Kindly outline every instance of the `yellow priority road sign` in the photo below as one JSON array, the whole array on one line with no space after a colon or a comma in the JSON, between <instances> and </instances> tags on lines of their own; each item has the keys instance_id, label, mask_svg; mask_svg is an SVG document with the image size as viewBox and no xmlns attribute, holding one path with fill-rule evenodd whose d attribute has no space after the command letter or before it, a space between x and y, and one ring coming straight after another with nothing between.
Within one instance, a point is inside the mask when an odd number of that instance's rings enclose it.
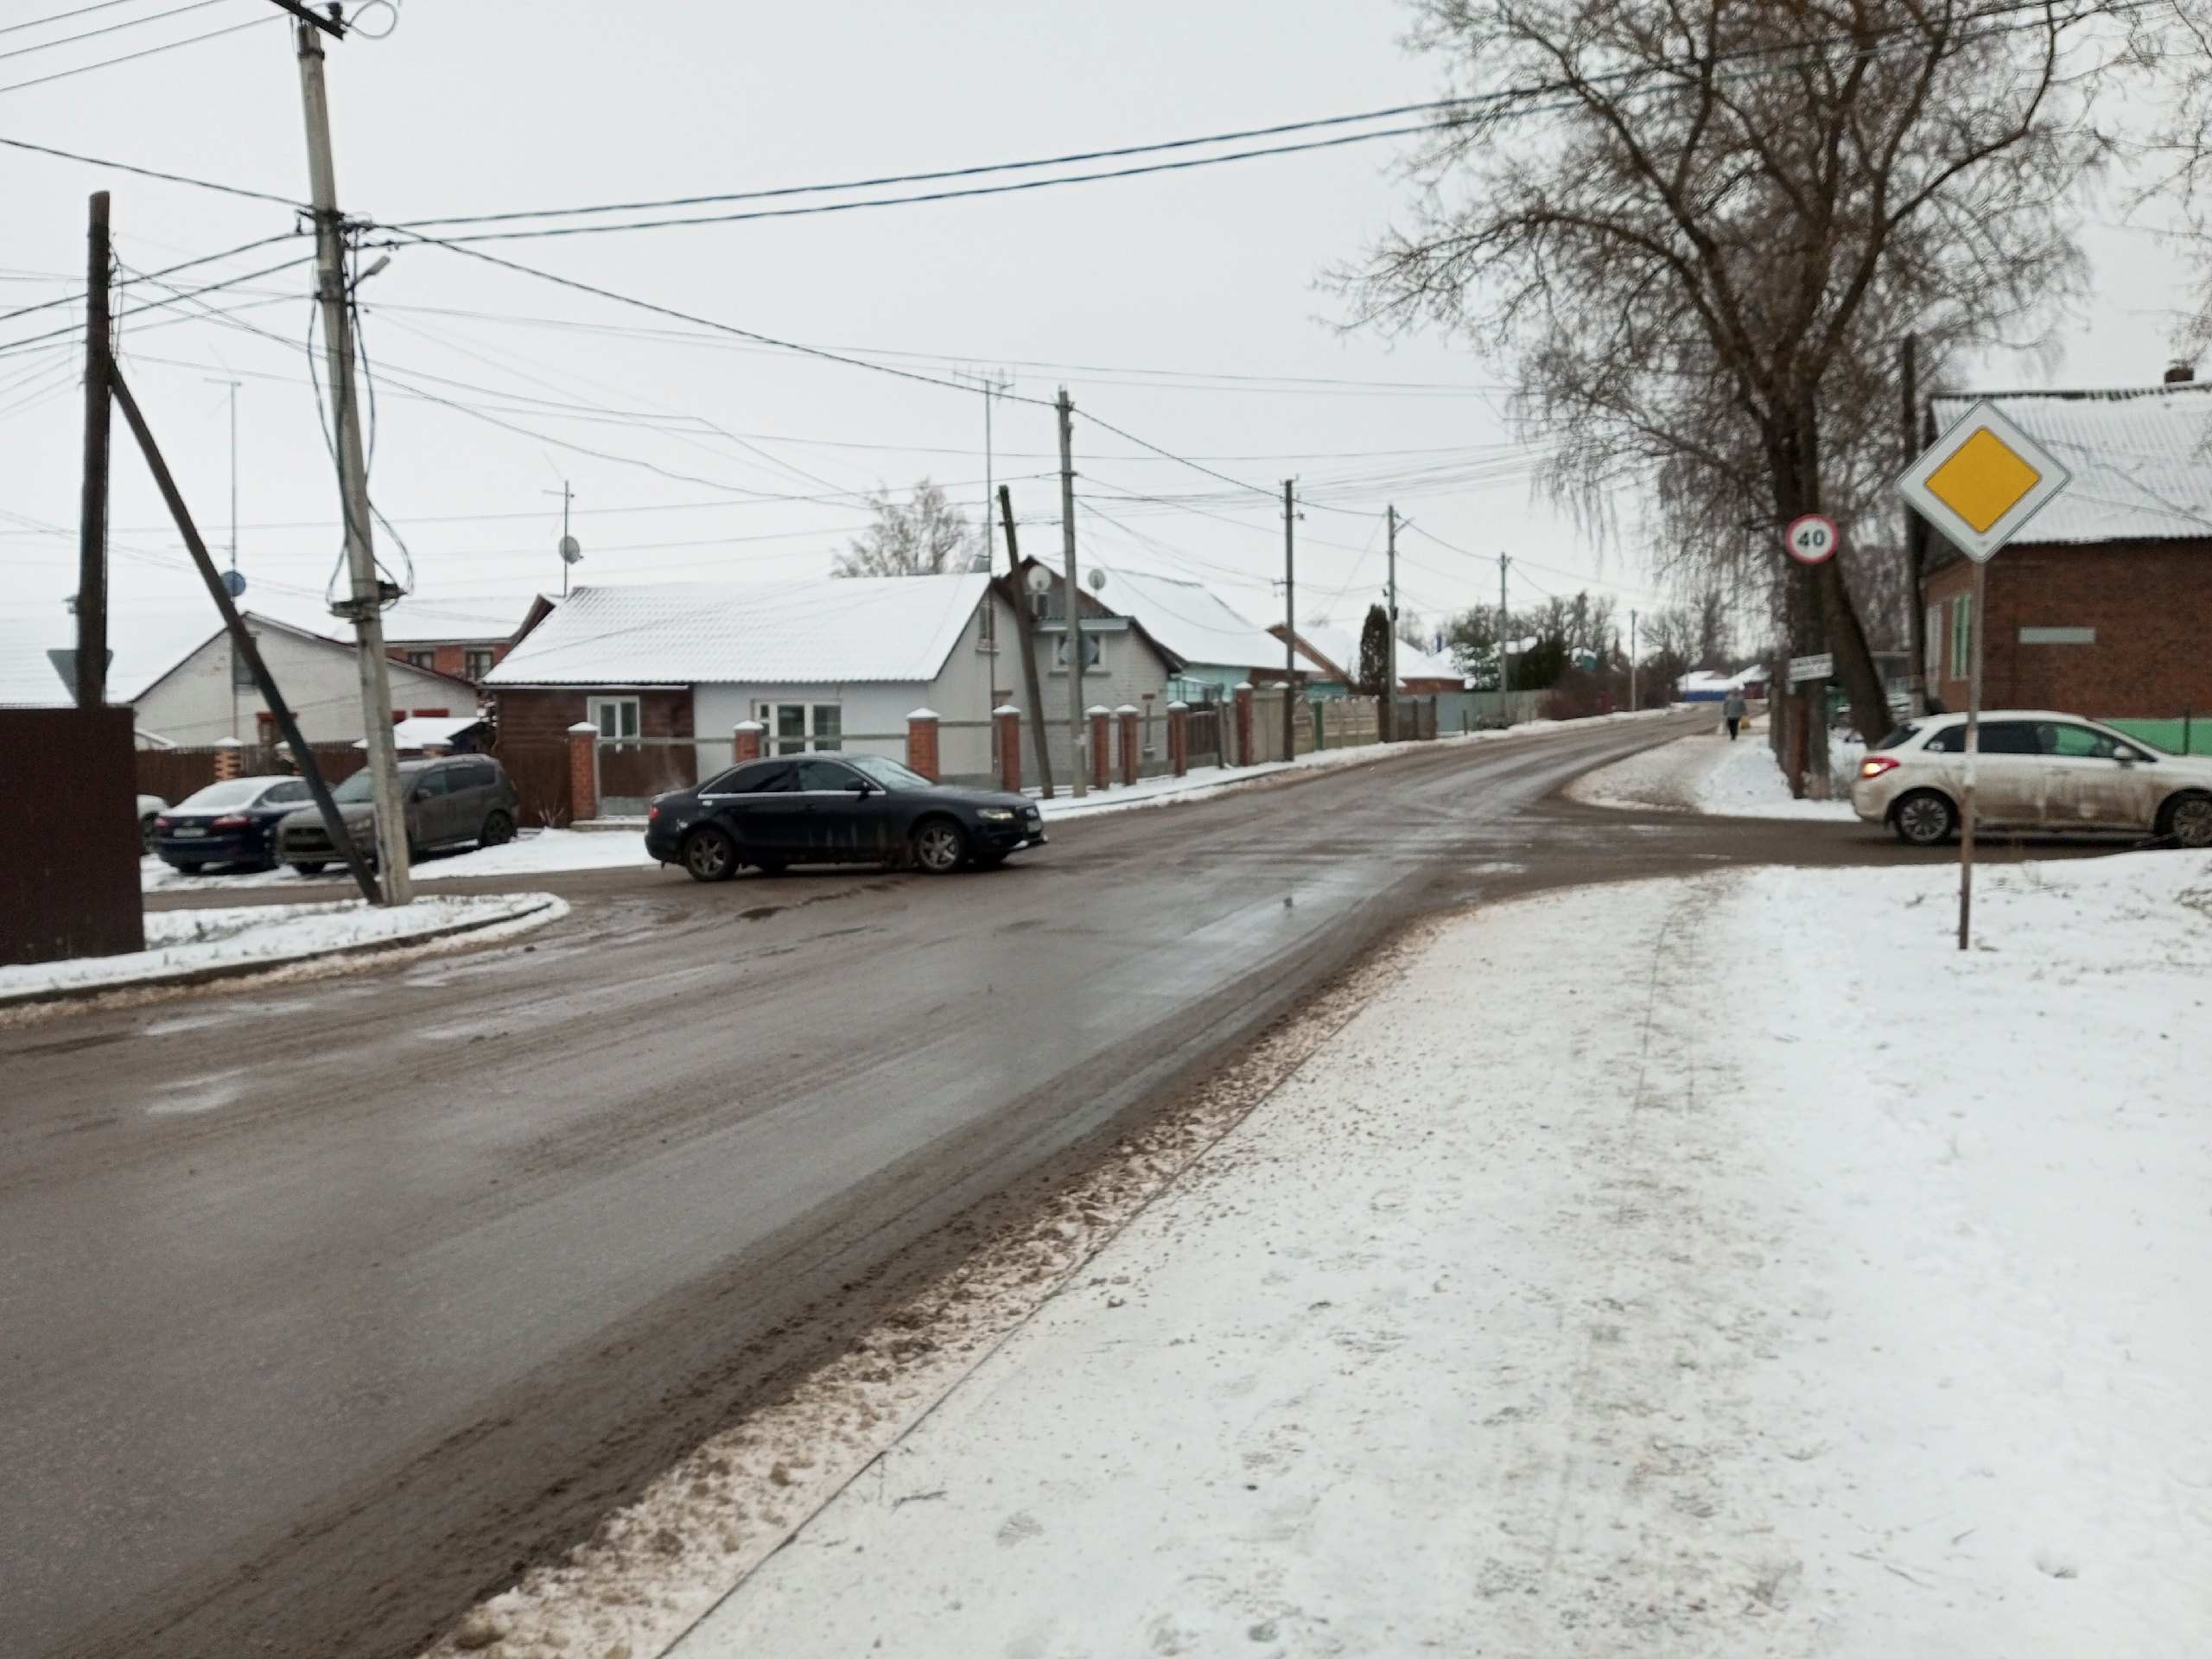
<instances>
[{"instance_id":1,"label":"yellow priority road sign","mask_svg":"<svg viewBox=\"0 0 2212 1659\"><path fill-rule=\"evenodd\" d=\"M1976 404L1914 461L1897 484L1899 493L1936 530L1974 561L1986 562L2018 534L2031 517L2066 486L2071 475L2051 454L1986 401Z\"/></svg>"}]
</instances>

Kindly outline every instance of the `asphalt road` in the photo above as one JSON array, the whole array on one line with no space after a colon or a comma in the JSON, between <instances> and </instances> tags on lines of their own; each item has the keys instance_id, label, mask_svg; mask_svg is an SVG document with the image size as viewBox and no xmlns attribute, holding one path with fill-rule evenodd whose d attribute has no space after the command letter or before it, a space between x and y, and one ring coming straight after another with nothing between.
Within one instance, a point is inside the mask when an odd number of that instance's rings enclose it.
<instances>
[{"instance_id":1,"label":"asphalt road","mask_svg":"<svg viewBox=\"0 0 2212 1659\"><path fill-rule=\"evenodd\" d=\"M512 946L294 987L214 994L0 1031L0 1652L11 1656L405 1656L526 1562L563 1547L683 1451L791 1379L958 1248L979 1214L1018 1202L1191 1082L1371 944L1414 917L1484 893L1753 861L1891 857L1887 842L1855 827L1638 817L1543 798L1574 772L1682 729L1655 722L1398 753L1380 763L1197 804L1077 821L1005 871L938 879L844 871L699 887L671 870L536 879L572 898L572 918ZM1504 987L1468 987L1470 1018L1525 1018Z\"/></svg>"}]
</instances>

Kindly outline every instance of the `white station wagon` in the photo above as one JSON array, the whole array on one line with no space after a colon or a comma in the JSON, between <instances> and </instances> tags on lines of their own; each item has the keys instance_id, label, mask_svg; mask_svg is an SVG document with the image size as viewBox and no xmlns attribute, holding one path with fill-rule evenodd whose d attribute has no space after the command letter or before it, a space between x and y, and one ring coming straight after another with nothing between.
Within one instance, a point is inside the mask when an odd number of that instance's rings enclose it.
<instances>
[{"instance_id":1,"label":"white station wagon","mask_svg":"<svg viewBox=\"0 0 2212 1659\"><path fill-rule=\"evenodd\" d=\"M2046 711L2000 710L1981 716L1976 779L1977 824L1995 833L2116 834L2166 839L2191 849L2212 848L2212 758L2174 756L2150 749L2134 739L2081 716ZM1908 844L1938 845L1958 832L1965 767L1966 715L1954 714L1917 719L1890 734L1865 758L1852 789L1852 804L1861 820L1888 826Z\"/></svg>"}]
</instances>

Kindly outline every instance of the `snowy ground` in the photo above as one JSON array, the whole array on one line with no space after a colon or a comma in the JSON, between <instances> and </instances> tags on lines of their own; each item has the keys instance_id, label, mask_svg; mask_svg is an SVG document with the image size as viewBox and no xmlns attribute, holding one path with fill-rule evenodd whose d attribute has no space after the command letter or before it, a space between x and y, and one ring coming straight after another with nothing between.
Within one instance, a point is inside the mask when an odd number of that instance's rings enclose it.
<instances>
[{"instance_id":1,"label":"snowy ground","mask_svg":"<svg viewBox=\"0 0 2212 1659\"><path fill-rule=\"evenodd\" d=\"M0 1004L41 995L113 989L174 982L214 969L286 965L365 945L400 944L454 931L532 927L566 913L566 904L550 894L524 893L481 897L427 898L396 909L372 908L358 901L150 912L144 916L145 951L54 963L0 966Z\"/></svg>"},{"instance_id":2,"label":"snowy ground","mask_svg":"<svg viewBox=\"0 0 2212 1659\"><path fill-rule=\"evenodd\" d=\"M1770 747L1763 721L1731 743L1723 729L1643 752L1586 775L1568 788L1570 797L1594 805L1689 811L1718 816L1850 821L1855 819L1847 795L1865 747L1854 739L1834 738L1831 753L1834 798L1827 801L1794 799Z\"/></svg>"},{"instance_id":3,"label":"snowy ground","mask_svg":"<svg viewBox=\"0 0 2212 1659\"><path fill-rule=\"evenodd\" d=\"M1205 1654L1582 1656L2180 1659L2212 1650L2212 1125L2205 988L2212 974L2212 857L2164 853L1989 869L1978 896L1980 948L1953 950L1950 873L1939 869L1741 871L1525 899L1445 926L1381 995L677 1644L679 1656Z\"/></svg>"}]
</instances>

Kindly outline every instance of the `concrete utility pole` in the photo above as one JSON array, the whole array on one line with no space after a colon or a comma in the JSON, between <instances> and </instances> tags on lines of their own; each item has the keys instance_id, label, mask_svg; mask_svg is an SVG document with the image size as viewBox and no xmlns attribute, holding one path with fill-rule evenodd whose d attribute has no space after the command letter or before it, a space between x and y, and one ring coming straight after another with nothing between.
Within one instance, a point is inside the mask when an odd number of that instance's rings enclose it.
<instances>
[{"instance_id":1,"label":"concrete utility pole","mask_svg":"<svg viewBox=\"0 0 2212 1659\"><path fill-rule=\"evenodd\" d=\"M1500 600L1498 654L1500 671L1501 724L1510 728L1510 658L1507 648L1510 629L1507 587L1510 556L1502 553L1499 556L1500 567Z\"/></svg>"},{"instance_id":2,"label":"concrete utility pole","mask_svg":"<svg viewBox=\"0 0 2212 1659\"><path fill-rule=\"evenodd\" d=\"M1087 794L1086 736L1083 688L1084 664L1074 508L1072 454L1072 405L1065 385L1058 390L1057 405L1060 450L1065 604L1068 659L1069 713L1072 795L1079 799Z\"/></svg>"},{"instance_id":3,"label":"concrete utility pole","mask_svg":"<svg viewBox=\"0 0 2212 1659\"><path fill-rule=\"evenodd\" d=\"M1286 479L1283 484L1283 515L1285 536L1286 676L1283 696L1283 735L1282 759L1287 762L1295 759L1295 711L1297 677L1297 631L1294 601L1294 522L1296 515L1294 502L1294 480Z\"/></svg>"},{"instance_id":4,"label":"concrete utility pole","mask_svg":"<svg viewBox=\"0 0 2212 1659\"><path fill-rule=\"evenodd\" d=\"M1387 589L1386 601L1389 634L1386 648L1385 675L1386 693L1390 698L1391 722L1386 724L1385 736L1395 736L1395 690L1398 677L1396 671L1399 611L1396 577L1395 545L1398 521L1394 504L1386 509Z\"/></svg>"},{"instance_id":5,"label":"concrete utility pole","mask_svg":"<svg viewBox=\"0 0 2212 1659\"><path fill-rule=\"evenodd\" d=\"M107 651L106 566L111 416L110 359L111 257L108 192L91 195L88 232L86 398L79 583L76 601L75 696L79 708L96 708L104 704Z\"/></svg>"},{"instance_id":6,"label":"concrete utility pole","mask_svg":"<svg viewBox=\"0 0 2212 1659\"><path fill-rule=\"evenodd\" d=\"M1910 713L1916 717L1926 715L1928 683L1923 607L1923 582L1927 554L1928 525L1908 503L1904 507L1904 551L1910 602L1908 620L1908 682ZM1900 370L1903 413L1902 452L1908 465L1918 453L1917 336L1907 335L1902 344Z\"/></svg>"},{"instance_id":7,"label":"concrete utility pole","mask_svg":"<svg viewBox=\"0 0 2212 1659\"><path fill-rule=\"evenodd\" d=\"M242 383L235 379L208 378L207 383L224 385L227 390L230 451L230 530L228 547L229 568L224 580L233 601L243 592L244 584L237 572L238 542L237 412L237 391ZM230 735L234 741L240 737L239 691L241 688L241 670L245 666L234 648L231 687L231 714Z\"/></svg>"},{"instance_id":8,"label":"concrete utility pole","mask_svg":"<svg viewBox=\"0 0 2212 1659\"><path fill-rule=\"evenodd\" d=\"M1014 607L1029 705L1027 723L1032 734L1042 799L1051 800L1055 797L1049 748L1049 730L1039 684L1031 597L1024 589L1015 521L1008 486L998 486L998 495L1008 552L1009 568L1007 590Z\"/></svg>"},{"instance_id":9,"label":"concrete utility pole","mask_svg":"<svg viewBox=\"0 0 2212 1659\"><path fill-rule=\"evenodd\" d=\"M348 603L334 610L353 621L366 751L374 808L383 901L389 906L406 905L412 899L407 831L397 772L388 660L381 624L382 596L373 551L364 444L355 400L349 289L346 282L345 222L337 202L320 35L323 26L304 20L296 25L316 238L316 268L341 494L341 512L352 594Z\"/></svg>"}]
</instances>

